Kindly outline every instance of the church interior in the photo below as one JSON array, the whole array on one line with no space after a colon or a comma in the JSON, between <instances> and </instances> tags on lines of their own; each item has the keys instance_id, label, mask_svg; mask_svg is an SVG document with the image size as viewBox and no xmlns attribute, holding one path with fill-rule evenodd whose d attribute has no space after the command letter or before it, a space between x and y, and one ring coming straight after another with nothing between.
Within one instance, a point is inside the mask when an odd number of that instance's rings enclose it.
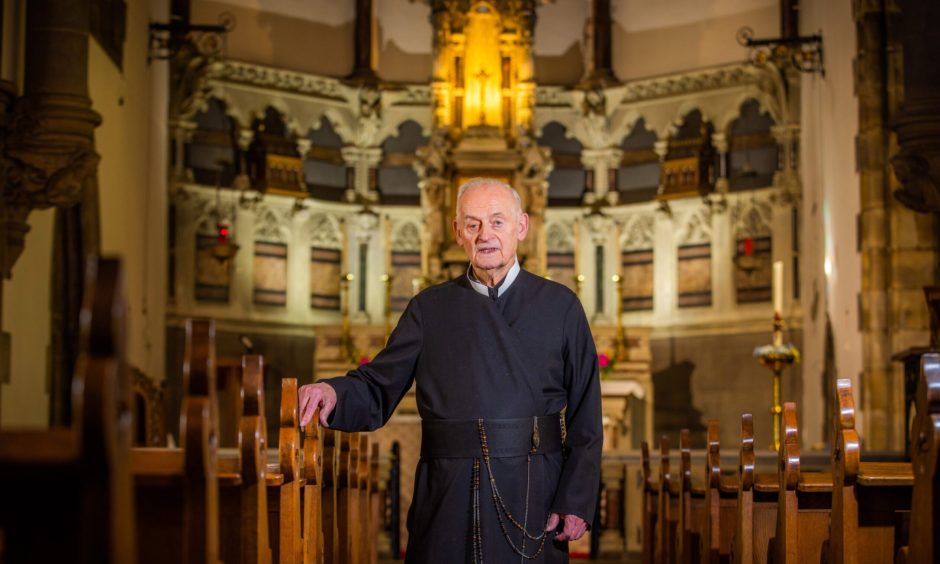
<instances>
[{"instance_id":1,"label":"church interior","mask_svg":"<svg viewBox=\"0 0 940 564\"><path fill-rule=\"evenodd\" d=\"M923 0L4 0L0 17L0 177L3 181L0 247L0 490L37 504L51 465L89 473L83 449L107 449L111 529L71 532L62 543L111 545L108 562L131 562L166 524L147 526L138 510L166 502L154 484L195 468L186 446L204 445L202 476L245 495L252 478L261 482L253 541L221 521L198 541L179 533L196 561L371 562L400 559L422 429L412 389L384 428L353 437L297 427L297 387L353 369L378 354L409 300L425 288L466 273L467 261L452 232L457 187L474 176L494 177L517 188L531 227L517 254L523 269L570 287L585 308L598 353L605 435L600 499L590 533L570 546L572 557L668 563L752 551L756 561L807 562L828 550L839 563L849 551L907 561L938 561L937 491L940 364L940 75L940 4ZM14 562L35 516L1 494L0 562ZM112 437L104 446L64 438L93 428ZM860 518L892 500L880 529ZM135 526L137 531L130 542L114 531L125 521ZM79 494L48 503L86 505ZM236 503L220 492L217 515ZM787 535L807 518L799 543ZM105 424L88 423L99 407Z\"/></svg>"}]
</instances>

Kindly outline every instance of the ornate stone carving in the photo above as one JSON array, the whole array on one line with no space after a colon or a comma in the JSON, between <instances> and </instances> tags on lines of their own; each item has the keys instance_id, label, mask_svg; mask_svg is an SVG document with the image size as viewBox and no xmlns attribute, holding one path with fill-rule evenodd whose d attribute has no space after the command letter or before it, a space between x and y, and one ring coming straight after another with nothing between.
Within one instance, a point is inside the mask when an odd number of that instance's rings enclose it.
<instances>
[{"instance_id":1,"label":"ornate stone carving","mask_svg":"<svg viewBox=\"0 0 940 564\"><path fill-rule=\"evenodd\" d=\"M712 211L707 207L702 207L691 213L680 237L680 244L690 244L705 243L711 241L711 223Z\"/></svg>"},{"instance_id":2,"label":"ornate stone carving","mask_svg":"<svg viewBox=\"0 0 940 564\"><path fill-rule=\"evenodd\" d=\"M762 199L740 200L731 206L731 220L733 227L733 232L738 236L758 237L771 234L772 208L770 202Z\"/></svg>"},{"instance_id":3,"label":"ornate stone carving","mask_svg":"<svg viewBox=\"0 0 940 564\"><path fill-rule=\"evenodd\" d=\"M336 249L341 249L342 245L342 241L337 223L332 217L324 213L319 213L311 216L307 223L307 227L310 245L321 248Z\"/></svg>"},{"instance_id":4,"label":"ornate stone carving","mask_svg":"<svg viewBox=\"0 0 940 564\"><path fill-rule=\"evenodd\" d=\"M634 102L709 90L758 83L755 72L746 65L736 65L666 76L642 80L634 80L626 84L623 97L620 103Z\"/></svg>"},{"instance_id":5,"label":"ornate stone carving","mask_svg":"<svg viewBox=\"0 0 940 564\"><path fill-rule=\"evenodd\" d=\"M287 240L285 224L289 223L279 216L275 211L270 208L265 206L258 211L255 222L255 240L259 240L277 242L284 242Z\"/></svg>"},{"instance_id":6,"label":"ornate stone carving","mask_svg":"<svg viewBox=\"0 0 940 564\"><path fill-rule=\"evenodd\" d=\"M653 214L643 214L636 216L628 223L621 240L621 246L623 250L646 249L653 248L654 236L655 218Z\"/></svg>"},{"instance_id":7,"label":"ornate stone carving","mask_svg":"<svg viewBox=\"0 0 940 564\"><path fill-rule=\"evenodd\" d=\"M421 248L421 236L419 227L413 221L403 221L396 227L392 238L391 247L393 251L404 252L420 252Z\"/></svg>"},{"instance_id":8,"label":"ornate stone carving","mask_svg":"<svg viewBox=\"0 0 940 564\"><path fill-rule=\"evenodd\" d=\"M893 193L896 199L909 208L919 212L928 213L940 213L940 177L932 171L940 170L940 152L932 150L932 154L902 148L901 152L890 159L896 178L904 186Z\"/></svg>"},{"instance_id":9,"label":"ornate stone carving","mask_svg":"<svg viewBox=\"0 0 940 564\"><path fill-rule=\"evenodd\" d=\"M346 100L341 82L337 79L298 72L235 61L214 62L209 71L209 78L224 81L280 90L341 100Z\"/></svg>"},{"instance_id":10,"label":"ornate stone carving","mask_svg":"<svg viewBox=\"0 0 940 564\"><path fill-rule=\"evenodd\" d=\"M552 252L574 252L575 250L572 227L569 223L563 222L552 222L547 229L547 249Z\"/></svg>"}]
</instances>

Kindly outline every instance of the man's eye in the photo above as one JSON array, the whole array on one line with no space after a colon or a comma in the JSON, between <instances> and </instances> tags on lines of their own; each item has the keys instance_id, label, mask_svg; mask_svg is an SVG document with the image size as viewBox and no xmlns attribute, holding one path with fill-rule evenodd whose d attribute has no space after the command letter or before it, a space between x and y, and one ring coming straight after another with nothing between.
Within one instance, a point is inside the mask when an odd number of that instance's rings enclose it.
<instances>
[{"instance_id":1,"label":"man's eye","mask_svg":"<svg viewBox=\"0 0 940 564\"><path fill-rule=\"evenodd\" d=\"M480 224L468 224L467 226L467 230L470 231L475 231L478 229L479 225Z\"/></svg>"},{"instance_id":2,"label":"man's eye","mask_svg":"<svg viewBox=\"0 0 940 564\"><path fill-rule=\"evenodd\" d=\"M496 220L498 221L494 221L494 226L498 228L498 227L502 227L504 224L505 223L501 220Z\"/></svg>"}]
</instances>

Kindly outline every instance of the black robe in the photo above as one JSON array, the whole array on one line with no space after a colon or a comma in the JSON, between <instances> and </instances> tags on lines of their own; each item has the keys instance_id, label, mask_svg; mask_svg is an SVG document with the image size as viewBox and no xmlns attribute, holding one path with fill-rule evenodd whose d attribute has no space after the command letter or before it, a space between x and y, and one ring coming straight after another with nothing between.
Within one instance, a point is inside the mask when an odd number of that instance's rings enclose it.
<instances>
[{"instance_id":1,"label":"black robe","mask_svg":"<svg viewBox=\"0 0 940 564\"><path fill-rule=\"evenodd\" d=\"M496 301L475 291L466 276L427 289L411 300L383 351L370 362L340 378L325 380L337 390L338 400L329 427L347 431L375 430L385 424L414 381L419 415L426 420L506 419L555 414L565 408L566 447L564 456L559 452L531 457L527 530L536 535L544 528L549 511L576 515L592 523L599 486L602 442L601 403L596 349L584 311L574 292L559 284L523 271ZM471 562L471 496L472 458L420 459L416 470L415 487L408 519L407 563ZM521 559L510 547L498 523L485 467L481 474L480 507L484 562L491 563L516 562ZM491 459L497 487L513 516L521 523L525 516L526 456ZM552 542L550 537L540 557L530 562L567 562L567 543ZM522 533L507 522L506 528L516 546L522 546ZM525 541L525 554L534 554L538 542Z\"/></svg>"}]
</instances>

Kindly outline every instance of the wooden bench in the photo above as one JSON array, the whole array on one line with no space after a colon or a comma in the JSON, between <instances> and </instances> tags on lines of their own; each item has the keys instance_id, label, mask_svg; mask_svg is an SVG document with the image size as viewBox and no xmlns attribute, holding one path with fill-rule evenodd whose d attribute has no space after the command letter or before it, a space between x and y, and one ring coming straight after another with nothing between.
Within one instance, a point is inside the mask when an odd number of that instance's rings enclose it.
<instances>
[{"instance_id":1,"label":"wooden bench","mask_svg":"<svg viewBox=\"0 0 940 564\"><path fill-rule=\"evenodd\" d=\"M859 436L855 428L855 409L850 380L838 379L836 386L835 403L833 412L835 432L832 453L832 471L834 481L830 529L829 562L833 564L892 563L899 548L906 543L906 523L909 518L914 477L911 464L904 462L862 462Z\"/></svg>"},{"instance_id":2,"label":"wooden bench","mask_svg":"<svg viewBox=\"0 0 940 564\"><path fill-rule=\"evenodd\" d=\"M678 555L676 551L678 541L677 537L679 496L679 485L677 479L672 475L670 464L670 444L668 438L664 434L661 438L660 445L661 449L659 478L657 526L656 531L656 543L655 562L672 564L677 561Z\"/></svg>"},{"instance_id":3,"label":"wooden bench","mask_svg":"<svg viewBox=\"0 0 940 564\"><path fill-rule=\"evenodd\" d=\"M138 561L142 563L182 562L216 564L219 560L219 517L216 460L216 414L214 350L214 324L207 320L191 320L186 323L186 344L183 369L184 389L180 420L180 448L134 448L131 457L131 469L137 501L136 523L138 530Z\"/></svg>"},{"instance_id":4,"label":"wooden bench","mask_svg":"<svg viewBox=\"0 0 940 564\"><path fill-rule=\"evenodd\" d=\"M658 516L658 504L659 486L658 482L654 482L651 469L649 444L644 440L641 444L641 450L643 477L641 531L642 563L647 564L654 562L656 547Z\"/></svg>"},{"instance_id":5,"label":"wooden bench","mask_svg":"<svg viewBox=\"0 0 940 564\"><path fill-rule=\"evenodd\" d=\"M265 564L272 561L268 527L266 468L266 423L264 410L263 361L259 355L245 355L242 361L242 414L239 420L238 449L221 451L218 459L219 481L219 502L222 560L227 564Z\"/></svg>"},{"instance_id":6,"label":"wooden bench","mask_svg":"<svg viewBox=\"0 0 940 564\"><path fill-rule=\"evenodd\" d=\"M700 562L700 548L705 506L705 491L700 484L694 484L691 462L691 445L689 429L681 429L679 439L680 457L678 529L680 533L677 539L679 543L677 549L680 562L688 564Z\"/></svg>"},{"instance_id":7,"label":"wooden bench","mask_svg":"<svg viewBox=\"0 0 940 564\"><path fill-rule=\"evenodd\" d=\"M940 506L940 355L932 353L921 356L921 372L916 395L916 414L912 425L911 442L912 463L914 479L910 532L908 546L899 549L898 560L905 563L936 562L940 556L940 521L937 517Z\"/></svg>"},{"instance_id":8,"label":"wooden bench","mask_svg":"<svg viewBox=\"0 0 940 564\"><path fill-rule=\"evenodd\" d=\"M45 430L3 430L0 438L0 562L70 562L135 563L135 534L132 484L127 462L133 433L131 411L131 384L124 357L125 311L122 268L119 260L92 258L87 263L81 318L79 354L72 380L72 423L70 427Z\"/></svg>"},{"instance_id":9,"label":"wooden bench","mask_svg":"<svg viewBox=\"0 0 940 564\"><path fill-rule=\"evenodd\" d=\"M775 530L779 485L776 474L771 475L758 473L756 469L756 454L754 448L753 414L747 413L742 415L738 473L738 489L735 520L734 538L732 543L731 558L733 562L743 564L763 564L769 561L769 549Z\"/></svg>"},{"instance_id":10,"label":"wooden bench","mask_svg":"<svg viewBox=\"0 0 940 564\"><path fill-rule=\"evenodd\" d=\"M283 564L300 564L303 560L303 537L301 515L301 492L304 486L303 453L301 449L298 410L298 391L297 380L293 378L281 379L281 395L279 415L278 448L277 462L268 463L265 475L267 490L269 540L273 561Z\"/></svg>"},{"instance_id":11,"label":"wooden bench","mask_svg":"<svg viewBox=\"0 0 940 564\"><path fill-rule=\"evenodd\" d=\"M333 432L321 428L319 424L319 413L315 411L311 421L304 430L303 457L303 472L304 484L302 490L303 517L302 521L303 535L303 564L321 564L325 561L325 552L323 522L323 501L324 497L323 486L326 473L332 476L335 472L335 465L324 466L324 458L323 435Z\"/></svg>"},{"instance_id":12,"label":"wooden bench","mask_svg":"<svg viewBox=\"0 0 940 564\"><path fill-rule=\"evenodd\" d=\"M783 407L781 430L782 438L779 453L779 484L776 532L774 543L775 562L782 564L793 564L811 562L820 562L828 539L830 510L832 494L832 474L800 472L800 449L798 435L796 403L786 402Z\"/></svg>"},{"instance_id":13,"label":"wooden bench","mask_svg":"<svg viewBox=\"0 0 940 564\"><path fill-rule=\"evenodd\" d=\"M702 541L702 562L727 562L730 558L731 549L736 517L737 493L737 480L722 475L720 465L720 428L717 420L709 420L707 430L705 505Z\"/></svg>"}]
</instances>

